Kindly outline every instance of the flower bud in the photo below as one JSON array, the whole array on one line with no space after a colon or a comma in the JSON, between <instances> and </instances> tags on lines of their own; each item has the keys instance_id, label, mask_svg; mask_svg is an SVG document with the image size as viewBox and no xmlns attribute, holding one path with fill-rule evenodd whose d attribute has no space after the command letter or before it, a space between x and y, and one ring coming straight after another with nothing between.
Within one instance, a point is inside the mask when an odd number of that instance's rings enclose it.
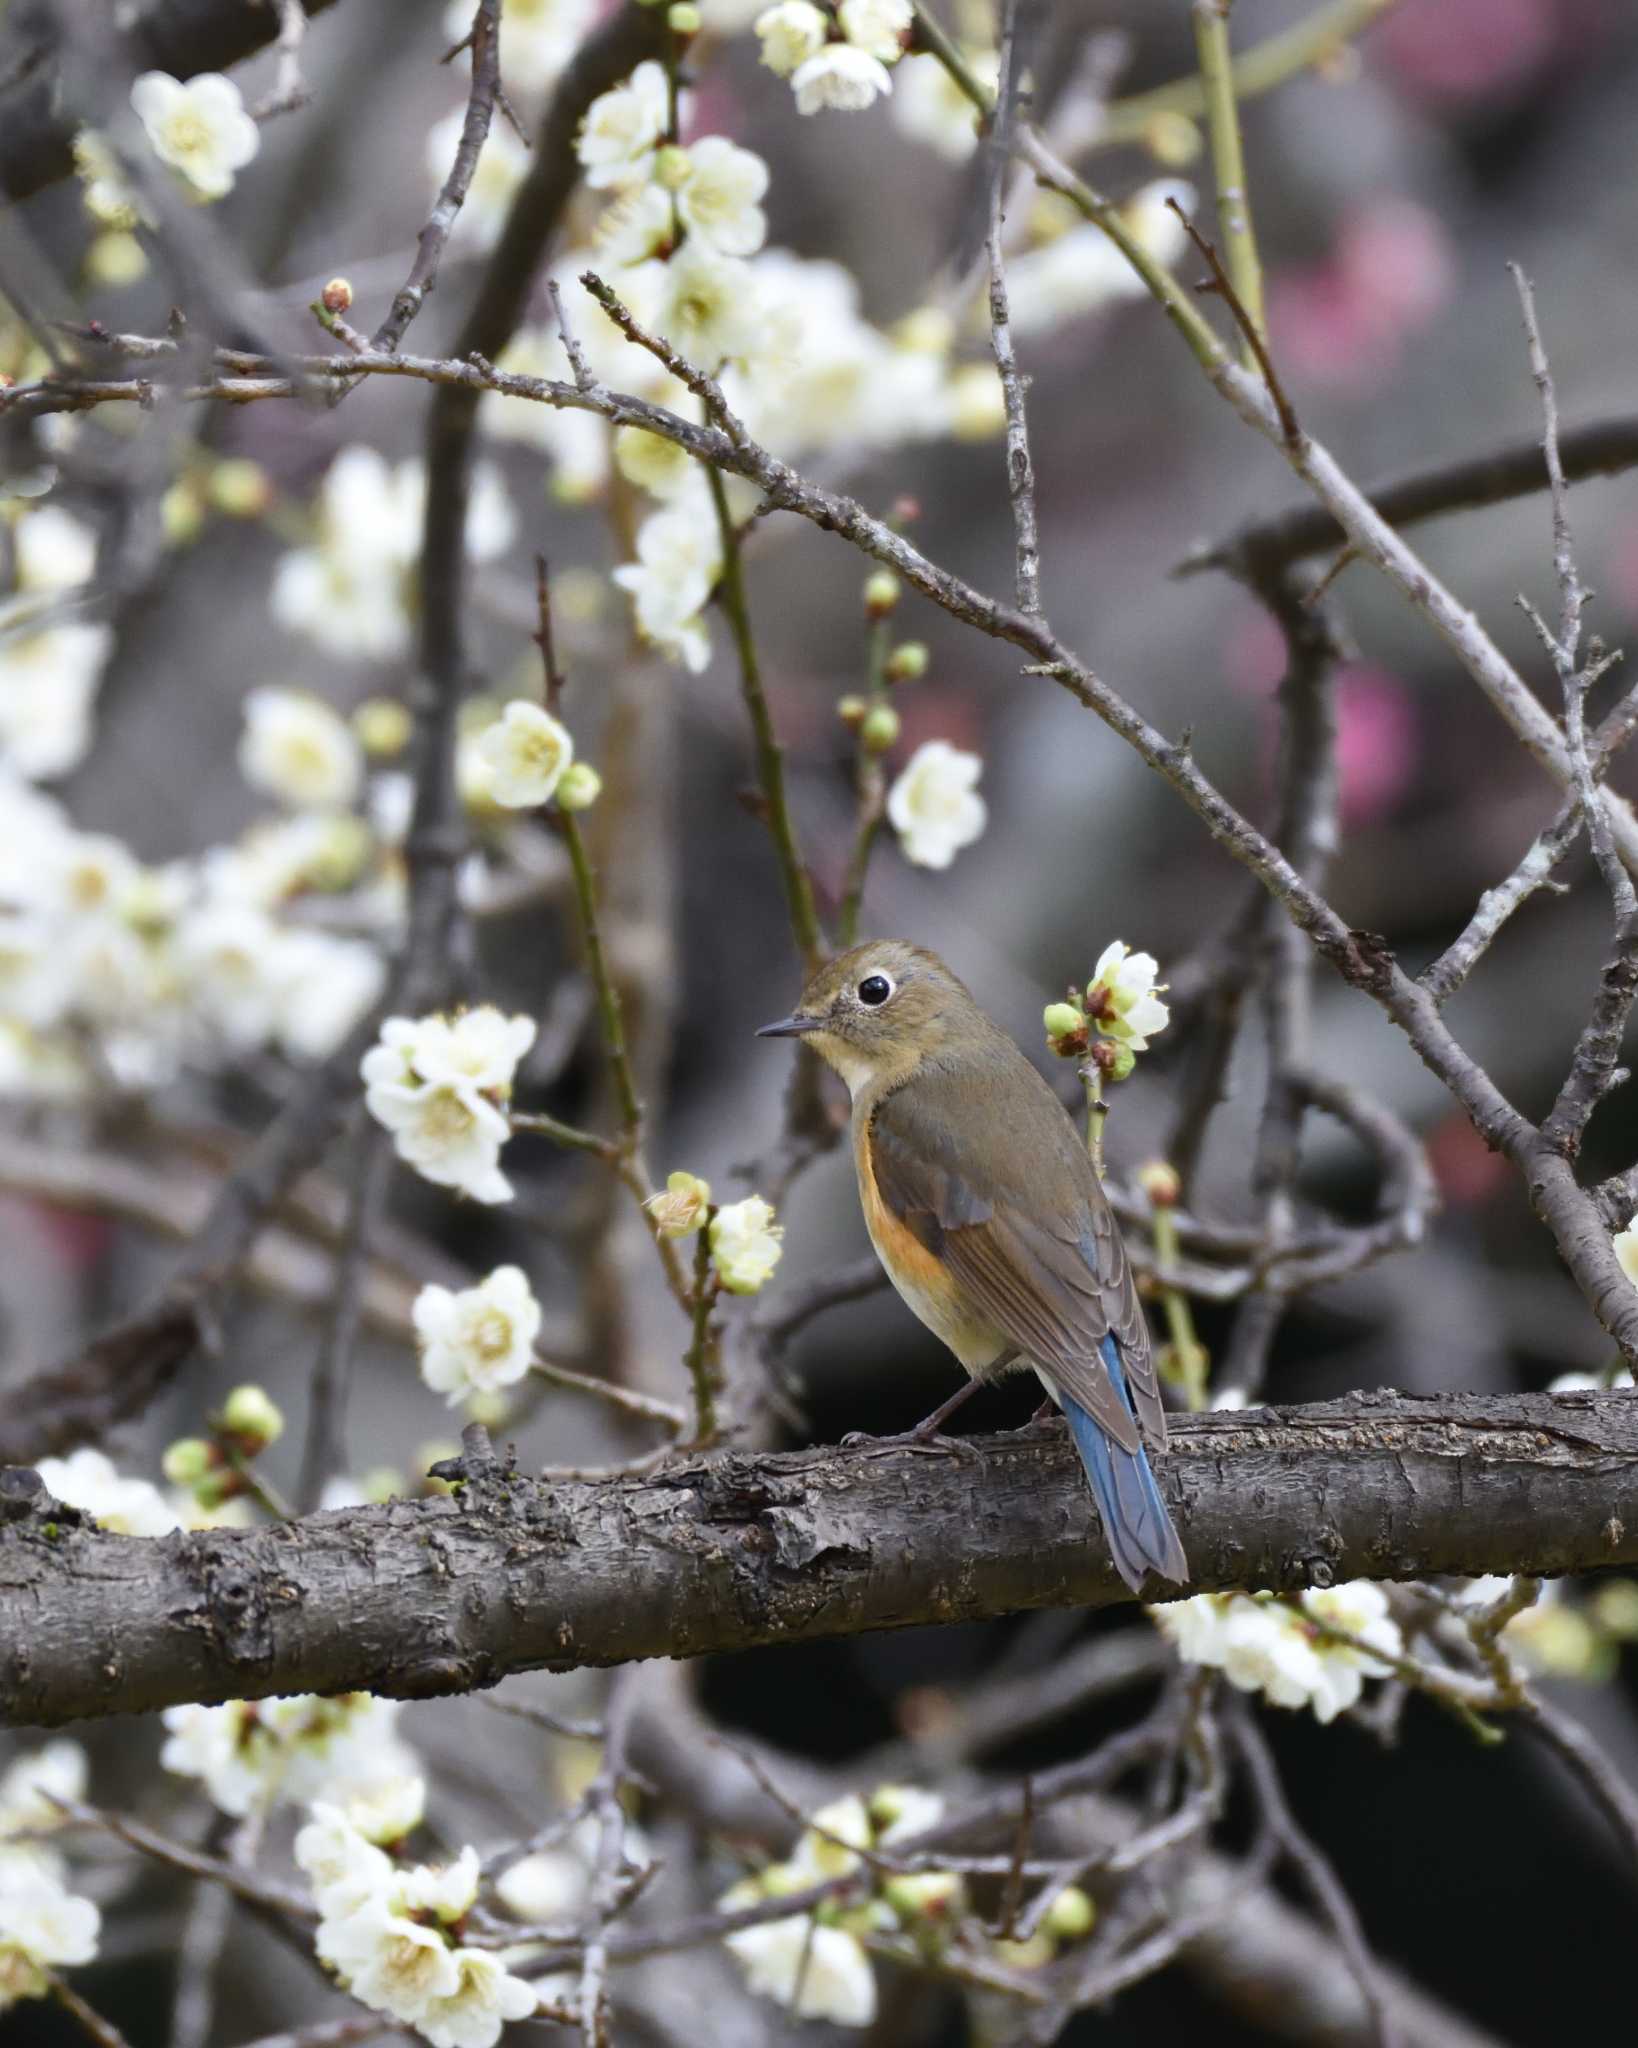
<instances>
[{"instance_id":1,"label":"flower bud","mask_svg":"<svg viewBox=\"0 0 1638 2048\"><path fill-rule=\"evenodd\" d=\"M667 23L673 34L685 38L697 35L702 27L702 16L697 5L692 4L692 0L673 0L667 11Z\"/></svg>"},{"instance_id":2,"label":"flower bud","mask_svg":"<svg viewBox=\"0 0 1638 2048\"><path fill-rule=\"evenodd\" d=\"M352 714L353 730L366 753L376 758L393 758L404 750L413 735L413 719L407 707L395 698L372 697L360 704Z\"/></svg>"},{"instance_id":3,"label":"flower bud","mask_svg":"<svg viewBox=\"0 0 1638 2048\"><path fill-rule=\"evenodd\" d=\"M1043 1022L1049 1041L1075 1037L1082 1032L1085 1021L1081 1011L1073 1004L1061 1001L1048 1004L1043 1011Z\"/></svg>"},{"instance_id":4,"label":"flower bud","mask_svg":"<svg viewBox=\"0 0 1638 2048\"><path fill-rule=\"evenodd\" d=\"M1129 1077L1136 1065L1136 1056L1130 1047L1100 1036L1090 1045L1089 1056L1092 1062L1104 1076L1113 1081L1122 1081Z\"/></svg>"},{"instance_id":5,"label":"flower bud","mask_svg":"<svg viewBox=\"0 0 1638 2048\"><path fill-rule=\"evenodd\" d=\"M837 701L837 715L845 725L856 728L863 722L870 707L866 699L859 695L848 694Z\"/></svg>"},{"instance_id":6,"label":"flower bud","mask_svg":"<svg viewBox=\"0 0 1638 2048\"><path fill-rule=\"evenodd\" d=\"M667 191L678 191L688 180L692 171L692 163L687 150L675 144L665 144L655 152L653 176L656 182Z\"/></svg>"},{"instance_id":7,"label":"flower bud","mask_svg":"<svg viewBox=\"0 0 1638 2048\"><path fill-rule=\"evenodd\" d=\"M350 280L338 276L327 282L321 293L321 302L325 310L333 315L345 314L352 307L354 296Z\"/></svg>"},{"instance_id":8,"label":"flower bud","mask_svg":"<svg viewBox=\"0 0 1638 2048\"><path fill-rule=\"evenodd\" d=\"M86 282L112 288L124 287L136 282L147 273L148 257L140 241L134 234L122 229L112 229L95 235L87 249L85 259Z\"/></svg>"},{"instance_id":9,"label":"flower bud","mask_svg":"<svg viewBox=\"0 0 1638 2048\"><path fill-rule=\"evenodd\" d=\"M258 1450L276 1441L284 1430L284 1417L261 1386L251 1383L234 1389L221 1411L221 1427Z\"/></svg>"},{"instance_id":10,"label":"flower bud","mask_svg":"<svg viewBox=\"0 0 1638 2048\"><path fill-rule=\"evenodd\" d=\"M204 523L204 510L198 489L191 479L181 477L164 492L160 502L161 533L168 546L184 546L196 539Z\"/></svg>"},{"instance_id":11,"label":"flower bud","mask_svg":"<svg viewBox=\"0 0 1638 2048\"><path fill-rule=\"evenodd\" d=\"M864 604L868 615L873 618L885 617L897 606L901 589L898 578L891 571L884 568L873 572L866 580L863 592Z\"/></svg>"},{"instance_id":12,"label":"flower bud","mask_svg":"<svg viewBox=\"0 0 1638 2048\"><path fill-rule=\"evenodd\" d=\"M1181 1199L1182 1187L1180 1178L1174 1168L1162 1161L1150 1161L1140 1168L1137 1176L1139 1185L1151 1204L1158 1208L1174 1208Z\"/></svg>"},{"instance_id":13,"label":"flower bud","mask_svg":"<svg viewBox=\"0 0 1638 2048\"><path fill-rule=\"evenodd\" d=\"M216 464L210 474L206 488L210 502L217 510L230 517L250 519L259 517L268 509L274 494L272 484L263 466L248 458L226 458Z\"/></svg>"},{"instance_id":14,"label":"flower bud","mask_svg":"<svg viewBox=\"0 0 1638 2048\"><path fill-rule=\"evenodd\" d=\"M1638 1584L1630 1579L1614 1579L1601 1586L1593 1596L1591 1604L1593 1614L1599 1626L1609 1635L1620 1641L1638 1641Z\"/></svg>"},{"instance_id":15,"label":"flower bud","mask_svg":"<svg viewBox=\"0 0 1638 2048\"><path fill-rule=\"evenodd\" d=\"M501 1388L477 1389L468 1396L465 1405L467 1418L492 1430L504 1427L510 1413L510 1403Z\"/></svg>"},{"instance_id":16,"label":"flower bud","mask_svg":"<svg viewBox=\"0 0 1638 2048\"><path fill-rule=\"evenodd\" d=\"M204 1438L193 1437L176 1440L167 1447L162 1457L161 1466L165 1478L174 1485L191 1490L217 1465L219 1455L214 1445Z\"/></svg>"},{"instance_id":17,"label":"flower bud","mask_svg":"<svg viewBox=\"0 0 1638 2048\"><path fill-rule=\"evenodd\" d=\"M898 712L890 705L878 702L869 709L859 727L860 743L867 753L882 753L888 751L898 740L901 728L901 720Z\"/></svg>"},{"instance_id":18,"label":"flower bud","mask_svg":"<svg viewBox=\"0 0 1638 2048\"><path fill-rule=\"evenodd\" d=\"M905 642L894 648L889 655L884 670L886 680L891 684L920 680L926 673L929 663L929 650L924 642Z\"/></svg>"},{"instance_id":19,"label":"flower bud","mask_svg":"<svg viewBox=\"0 0 1638 2048\"><path fill-rule=\"evenodd\" d=\"M1144 145L1157 162L1169 168L1181 168L1193 162L1200 154L1202 143L1201 132L1192 118L1175 110L1160 110L1145 124L1142 138Z\"/></svg>"},{"instance_id":20,"label":"flower bud","mask_svg":"<svg viewBox=\"0 0 1638 2048\"><path fill-rule=\"evenodd\" d=\"M1071 1885L1060 1891L1049 1906L1043 1922L1045 1930L1060 1939L1069 1940L1079 1939L1089 1932L1096 1920L1096 1908L1090 1897L1079 1887Z\"/></svg>"},{"instance_id":21,"label":"flower bud","mask_svg":"<svg viewBox=\"0 0 1638 2048\"><path fill-rule=\"evenodd\" d=\"M964 1902L964 1882L959 1874L946 1871L930 1871L921 1873L894 1875L888 1879L883 1889L883 1896L903 1923L947 1920L959 1913Z\"/></svg>"},{"instance_id":22,"label":"flower bud","mask_svg":"<svg viewBox=\"0 0 1638 2048\"><path fill-rule=\"evenodd\" d=\"M577 812L590 808L601 794L603 784L600 774L586 762L573 762L565 769L559 779L555 794L558 806L565 811Z\"/></svg>"},{"instance_id":23,"label":"flower bud","mask_svg":"<svg viewBox=\"0 0 1638 2048\"><path fill-rule=\"evenodd\" d=\"M404 1494L403 1476L397 1469L383 1465L368 1469L359 1479L359 1490L366 1503L381 1504Z\"/></svg>"},{"instance_id":24,"label":"flower bud","mask_svg":"<svg viewBox=\"0 0 1638 2048\"><path fill-rule=\"evenodd\" d=\"M193 1497L199 1508L207 1512L214 1512L246 1490L241 1475L229 1467L218 1467L203 1475L193 1486Z\"/></svg>"},{"instance_id":25,"label":"flower bud","mask_svg":"<svg viewBox=\"0 0 1638 2048\"><path fill-rule=\"evenodd\" d=\"M647 1206L661 1235L670 1238L687 1236L699 1229L705 1220L710 1204L710 1188L708 1182L685 1171L677 1171L669 1175L665 1191L649 1199Z\"/></svg>"},{"instance_id":26,"label":"flower bud","mask_svg":"<svg viewBox=\"0 0 1638 2048\"><path fill-rule=\"evenodd\" d=\"M1040 1968L1054 1959L1056 1952L1056 1943L1050 1935L1039 1930L1025 1941L998 1940L993 1944L992 1953L996 1961L1013 1970L1025 1971Z\"/></svg>"}]
</instances>

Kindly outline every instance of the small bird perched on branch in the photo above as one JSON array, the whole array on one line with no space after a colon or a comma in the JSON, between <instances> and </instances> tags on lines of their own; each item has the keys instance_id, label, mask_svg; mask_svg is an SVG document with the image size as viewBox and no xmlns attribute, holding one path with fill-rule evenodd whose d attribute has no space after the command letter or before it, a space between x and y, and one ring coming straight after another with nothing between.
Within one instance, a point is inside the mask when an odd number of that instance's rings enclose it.
<instances>
[{"instance_id":1,"label":"small bird perched on branch","mask_svg":"<svg viewBox=\"0 0 1638 2048\"><path fill-rule=\"evenodd\" d=\"M1113 1213L1077 1130L1046 1082L937 956L903 941L874 941L840 955L810 980L793 1015L764 1027L758 1036L801 1036L839 1073L851 1092L854 1155L862 1204L872 1243L898 1293L965 1366L970 1381L912 1434L926 1441L980 1381L1029 1365L1065 1415L1087 1473L1116 1567L1135 1593L1149 1571L1176 1582L1187 1580L1188 1564L1145 1453L1166 1446L1166 1428L1149 1336Z\"/></svg>"}]
</instances>

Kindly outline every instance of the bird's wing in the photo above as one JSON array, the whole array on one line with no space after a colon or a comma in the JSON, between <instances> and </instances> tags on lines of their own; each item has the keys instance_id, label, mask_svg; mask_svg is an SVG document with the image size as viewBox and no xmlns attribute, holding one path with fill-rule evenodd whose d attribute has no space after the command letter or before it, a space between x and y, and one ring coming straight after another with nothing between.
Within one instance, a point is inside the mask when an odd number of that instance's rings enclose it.
<instances>
[{"instance_id":1,"label":"bird's wing","mask_svg":"<svg viewBox=\"0 0 1638 2048\"><path fill-rule=\"evenodd\" d=\"M950 1076L925 1075L884 1098L870 1124L872 1170L883 1203L945 1264L975 1307L1089 1413L1123 1449L1137 1450L1142 1437L1162 1447L1167 1435L1149 1337L1114 1218L1073 1126L1038 1075L1016 1056L1045 1099L1018 1100L1014 1075L990 1076L1002 1085L976 1088ZM1137 1419L1111 1380L1099 1348L1114 1333ZM985 1169L987 1160L1020 1156L1021 1180L1015 1185Z\"/></svg>"}]
</instances>

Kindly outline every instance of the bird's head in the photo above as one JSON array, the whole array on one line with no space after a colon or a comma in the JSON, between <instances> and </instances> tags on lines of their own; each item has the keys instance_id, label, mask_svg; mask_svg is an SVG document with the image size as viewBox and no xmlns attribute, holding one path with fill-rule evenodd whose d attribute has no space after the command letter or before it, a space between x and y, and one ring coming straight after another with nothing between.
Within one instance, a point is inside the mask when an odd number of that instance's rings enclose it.
<instances>
[{"instance_id":1,"label":"bird's head","mask_svg":"<svg viewBox=\"0 0 1638 2048\"><path fill-rule=\"evenodd\" d=\"M758 1036L801 1036L840 1074L853 1094L872 1082L894 1083L907 1077L924 1059L947 1051L967 1035L984 1032L984 1019L964 985L936 956L903 940L878 940L859 945L833 959L809 981L793 1014L761 1029Z\"/></svg>"}]
</instances>

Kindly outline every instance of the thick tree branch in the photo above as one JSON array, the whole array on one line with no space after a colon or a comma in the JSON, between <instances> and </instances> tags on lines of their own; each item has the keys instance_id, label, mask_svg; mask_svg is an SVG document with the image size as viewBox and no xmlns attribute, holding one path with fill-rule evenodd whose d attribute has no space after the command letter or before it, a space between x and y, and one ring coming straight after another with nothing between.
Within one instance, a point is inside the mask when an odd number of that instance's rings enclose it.
<instances>
[{"instance_id":1,"label":"thick tree branch","mask_svg":"<svg viewBox=\"0 0 1638 2048\"><path fill-rule=\"evenodd\" d=\"M38 1725L187 1701L362 1688L406 1698L472 1690L518 1670L602 1665L1124 1599L1067 1440L1056 1433L982 1439L981 1460L881 1448L683 1459L640 1479L547 1485L487 1461L457 1496L322 1513L291 1524L140 1540L101 1533L18 1471L0 1483L0 1721ZM1397 1578L1510 1570L1553 1574L1638 1561L1638 1402L1620 1394L1410 1397L1386 1392L1300 1408L1178 1417L1162 1478L1194 1569L1193 1588L1296 1587L1359 1576Z\"/></svg>"}]
</instances>

